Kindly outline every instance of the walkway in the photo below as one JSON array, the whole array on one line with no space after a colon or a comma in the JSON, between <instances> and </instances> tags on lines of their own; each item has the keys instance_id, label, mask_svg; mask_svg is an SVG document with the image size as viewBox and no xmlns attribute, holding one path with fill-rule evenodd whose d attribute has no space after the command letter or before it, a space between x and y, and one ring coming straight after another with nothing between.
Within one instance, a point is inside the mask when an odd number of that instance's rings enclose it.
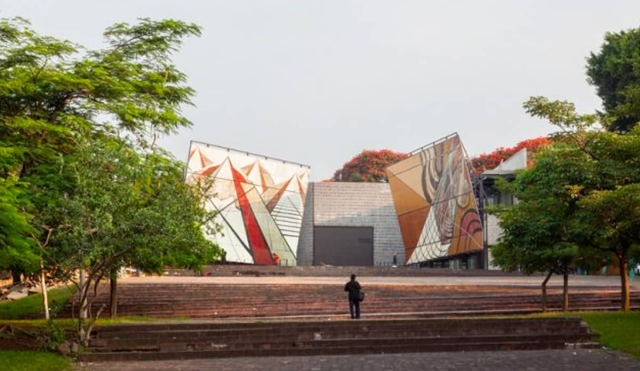
<instances>
[{"instance_id":1,"label":"walkway","mask_svg":"<svg viewBox=\"0 0 640 371\"><path fill-rule=\"evenodd\" d=\"M206 277L182 276L147 276L143 277L127 277L119 281L127 284L144 283L185 283L196 284L200 283L217 284L263 284L267 285L288 284L324 284L331 285L344 284L350 277L304 277L286 276L280 277L262 276L258 277L252 276L236 276L232 277L224 276L217 277L213 276ZM545 278L541 276L464 277L456 276L438 276L436 277L358 277L359 282L364 285L370 284L381 285L427 285L434 286L457 285L474 285L539 287ZM620 284L620 278L616 276L571 276L569 280L569 287L579 287L584 286L608 288L612 290L619 290ZM554 276L549 282L549 286L562 286L562 277ZM640 277L630 280L632 289L640 289Z\"/></svg>"},{"instance_id":2,"label":"walkway","mask_svg":"<svg viewBox=\"0 0 640 371\"><path fill-rule=\"evenodd\" d=\"M264 371L336 371L340 370L365 371L392 371L423 370L446 371L453 370L498 371L524 370L529 371L592 371L613 370L640 371L640 361L621 353L601 350L570 350L475 352L427 353L374 355L338 356L284 357L215 359L173 361L160 361L90 364L78 364L76 371L131 371L135 370L182 371L210 370L221 371L249 370Z\"/></svg>"}]
</instances>

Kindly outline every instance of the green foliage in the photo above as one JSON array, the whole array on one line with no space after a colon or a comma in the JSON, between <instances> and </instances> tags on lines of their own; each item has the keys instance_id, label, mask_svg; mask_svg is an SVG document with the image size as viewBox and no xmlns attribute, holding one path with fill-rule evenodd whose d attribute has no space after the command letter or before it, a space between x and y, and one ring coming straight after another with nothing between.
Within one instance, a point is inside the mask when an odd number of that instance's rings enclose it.
<instances>
[{"instance_id":1,"label":"green foliage","mask_svg":"<svg viewBox=\"0 0 640 371\"><path fill-rule=\"evenodd\" d=\"M168 264L196 269L220 257L220 249L205 238L204 233L216 233L218 229L204 230L214 214L202 208L202 189L183 184L182 165L156 146L157 136L172 133L191 124L181 113L182 106L190 104L194 92L186 83L186 76L173 65L171 58L186 37L200 35L200 28L196 25L174 20L157 21L142 19L136 24L118 23L104 32L105 49L87 50L70 42L39 35L22 19L0 20L0 155L0 199L8 202L0 210L0 227L11 226L0 237L0 266L18 265L20 269L36 273L42 261L47 274L73 281L79 287L81 302L79 337L88 336L83 323L90 305L88 298L92 286L124 264L133 264L147 271L160 272ZM85 280L79 280L75 274L80 270L87 273Z\"/></svg>"},{"instance_id":2,"label":"green foliage","mask_svg":"<svg viewBox=\"0 0 640 371\"><path fill-rule=\"evenodd\" d=\"M618 245L623 246L628 246L628 250L633 245L640 242L640 183L626 185L620 186L613 190L604 190L592 192L579 203L584 209L584 215L582 222L588 225L599 225L598 230L588 234L595 239L595 244L606 246Z\"/></svg>"},{"instance_id":3,"label":"green foliage","mask_svg":"<svg viewBox=\"0 0 640 371\"><path fill-rule=\"evenodd\" d=\"M53 353L29 351L8 351L2 350L0 353L0 369L7 371L63 371L72 370L72 364L71 360L62 356Z\"/></svg>"},{"instance_id":4,"label":"green foliage","mask_svg":"<svg viewBox=\"0 0 640 371\"><path fill-rule=\"evenodd\" d=\"M640 128L636 127L624 135L602 130L598 115L583 115L576 113L574 105L564 101L550 101L543 97L534 97L524 104L527 112L534 116L545 118L562 130L554 139L572 153L574 157L558 156L552 161L556 164L550 167L539 157L533 169L522 174L534 174L537 167L547 174L541 175L548 192L565 206L566 212L558 225L569 241L581 247L581 257L584 261L595 259L605 261L613 255L618 259L619 266L625 271L633 247L640 244L640 196ZM629 282L626 274L621 274L622 308L629 310ZM534 212L538 217L554 214L552 208L543 208ZM559 178L567 181L556 182Z\"/></svg>"},{"instance_id":5,"label":"green foliage","mask_svg":"<svg viewBox=\"0 0 640 371\"><path fill-rule=\"evenodd\" d=\"M180 115L182 105L191 104L192 89L185 85L186 76L171 63L171 55L181 44L181 38L201 34L198 26L174 20L156 21L145 19L134 25L122 23L105 30L105 41L110 47L100 50L88 51L70 42L39 35L29 28L29 23L22 19L2 19L0 23L0 144L0 199L4 200L0 216L0 230L5 231L0 238L0 266L20 266L25 271L37 262L28 250L35 245L42 247L50 231L55 230L58 224L33 223L39 232L28 228L25 223L49 204L53 192L65 193L74 188L74 178L60 176L61 165L72 161L82 139L105 135L131 138L140 148L152 148L157 134L173 133L180 127L189 126L190 122ZM30 199L30 203L24 203L21 199Z\"/></svg>"},{"instance_id":6,"label":"green foliage","mask_svg":"<svg viewBox=\"0 0 640 371\"><path fill-rule=\"evenodd\" d=\"M4 179L0 178L0 269L4 269L16 266L20 266L29 271L36 271L39 260L37 254L34 250L34 244L30 236L38 231L29 224L31 215L20 209L28 203L23 198L24 192L14 179Z\"/></svg>"},{"instance_id":7,"label":"green foliage","mask_svg":"<svg viewBox=\"0 0 640 371\"><path fill-rule=\"evenodd\" d=\"M77 267L85 267L94 275L107 276L112 269L125 265L133 265L149 272L160 272L168 265L198 269L203 264L211 262L219 257L220 249L204 237L203 229L215 215L201 208L201 198L195 188L183 182L181 164L161 154L155 153L141 154L122 141L111 138L103 142L93 141L82 147L73 163L68 170L76 176L75 189L56 203L51 203L45 215L53 215L64 228L52 237L51 262L70 278Z\"/></svg>"},{"instance_id":8,"label":"green foliage","mask_svg":"<svg viewBox=\"0 0 640 371\"><path fill-rule=\"evenodd\" d=\"M408 154L398 153L388 150L381 150L377 151L369 150L364 150L348 162L344 164L342 168L336 171L331 179L332 181L343 182L388 182L386 171L387 167L408 157Z\"/></svg>"},{"instance_id":9,"label":"green foliage","mask_svg":"<svg viewBox=\"0 0 640 371\"><path fill-rule=\"evenodd\" d=\"M59 346L67 340L69 336L67 330L63 327L59 326L55 321L49 319L45 327L41 328L37 333L37 340L39 350L56 352Z\"/></svg>"},{"instance_id":10,"label":"green foliage","mask_svg":"<svg viewBox=\"0 0 640 371\"><path fill-rule=\"evenodd\" d=\"M603 44L597 54L591 53L587 61L587 68L588 82L596 87L597 93L603 102L604 114L611 123L609 130L625 133L631 130L640 120L640 28L614 33L607 33Z\"/></svg>"},{"instance_id":11,"label":"green foliage","mask_svg":"<svg viewBox=\"0 0 640 371\"><path fill-rule=\"evenodd\" d=\"M500 218L500 224L504 232L499 244L491 250L497 264L509 270L520 268L528 274L540 271L552 271L558 273L579 255L573 221L578 200L585 189L576 189L576 184L588 185L591 181L588 176L592 172L593 164L579 149L561 144L547 147L539 152L533 167L518 174L513 183L501 185L505 189L512 193L519 201L513 207L496 211Z\"/></svg>"},{"instance_id":12,"label":"green foliage","mask_svg":"<svg viewBox=\"0 0 640 371\"><path fill-rule=\"evenodd\" d=\"M38 317L42 316L43 309L42 304L42 294L34 294L18 300L0 304L0 320L11 320ZM63 287L54 289L48 291L48 299L51 316L54 317L61 311L70 299L72 294L75 290L72 288Z\"/></svg>"}]
</instances>

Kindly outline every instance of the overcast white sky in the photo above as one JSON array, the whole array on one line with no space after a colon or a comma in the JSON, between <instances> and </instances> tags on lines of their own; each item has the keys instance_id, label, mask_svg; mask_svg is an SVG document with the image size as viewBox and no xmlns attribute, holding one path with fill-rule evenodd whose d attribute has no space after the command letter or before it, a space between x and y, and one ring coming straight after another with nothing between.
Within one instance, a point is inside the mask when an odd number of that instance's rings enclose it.
<instances>
[{"instance_id":1,"label":"overcast white sky","mask_svg":"<svg viewBox=\"0 0 640 371\"><path fill-rule=\"evenodd\" d=\"M22 16L30 20L38 32L97 48L102 45L102 30L115 22L133 22L139 17L174 18L199 24L205 29L201 38L188 40L174 60L197 92L195 108L187 108L184 113L194 124L193 128L181 131L179 135L163 138L162 145L185 161L191 139L311 165L313 181L325 179L363 149L389 149L405 153L457 131L471 156L554 131L550 125L525 115L521 104L533 94L574 101L581 111L591 111L601 106L594 89L586 83L584 64L589 51L598 51L605 33L640 26L640 0L486 0L352 1L344 0L294 1L128 0L97 1L85 0L0 0L0 17Z\"/></svg>"}]
</instances>

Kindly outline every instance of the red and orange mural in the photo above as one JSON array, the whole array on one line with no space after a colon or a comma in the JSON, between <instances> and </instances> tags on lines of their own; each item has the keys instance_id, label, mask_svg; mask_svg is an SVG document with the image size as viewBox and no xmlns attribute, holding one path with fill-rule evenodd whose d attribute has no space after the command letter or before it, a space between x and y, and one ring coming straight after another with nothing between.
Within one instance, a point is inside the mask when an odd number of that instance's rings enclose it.
<instances>
[{"instance_id":1,"label":"red and orange mural","mask_svg":"<svg viewBox=\"0 0 640 371\"><path fill-rule=\"evenodd\" d=\"M283 264L296 265L298 242L310 170L308 166L196 142L192 142L190 147L186 182L196 182L205 177L213 180L206 207L218 212L217 222L222 226L222 232L210 237L226 252L226 261L233 262L266 265L275 264L274 256Z\"/></svg>"},{"instance_id":2,"label":"red and orange mural","mask_svg":"<svg viewBox=\"0 0 640 371\"><path fill-rule=\"evenodd\" d=\"M483 246L482 226L479 215L470 175L471 169L462 142L457 134L453 134L415 152L410 157L387 168L387 174L405 248L405 259L407 264L413 264L459 254L481 251Z\"/></svg>"}]
</instances>

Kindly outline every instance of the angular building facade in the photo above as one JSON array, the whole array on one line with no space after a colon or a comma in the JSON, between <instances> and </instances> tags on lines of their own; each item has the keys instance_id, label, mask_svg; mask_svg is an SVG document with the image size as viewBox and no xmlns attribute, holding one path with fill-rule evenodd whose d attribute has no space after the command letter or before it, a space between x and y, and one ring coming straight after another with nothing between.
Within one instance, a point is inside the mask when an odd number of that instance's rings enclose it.
<instances>
[{"instance_id":1,"label":"angular building facade","mask_svg":"<svg viewBox=\"0 0 640 371\"><path fill-rule=\"evenodd\" d=\"M227 262L265 265L275 264L274 253L278 254L281 265L316 265L371 266L390 265L394 262L420 266L438 262L438 266L477 268L484 260L479 253L483 251L483 229L472 182L470 164L459 136L454 134L413 152L410 157L387 168L388 183L309 182L310 170L308 166L196 142L191 143L186 181L195 182L207 179L213 181L206 207L218 212L217 223L223 226L222 232L210 237L225 250Z\"/></svg>"},{"instance_id":2,"label":"angular building facade","mask_svg":"<svg viewBox=\"0 0 640 371\"><path fill-rule=\"evenodd\" d=\"M207 179L212 182L205 207L218 213L216 221L222 228L222 232L210 237L225 251L228 262L268 265L274 264L274 252L283 264L295 265L297 261L297 251L305 199L310 173L308 166L197 142L191 142L187 166L186 181L192 183Z\"/></svg>"},{"instance_id":3,"label":"angular building facade","mask_svg":"<svg viewBox=\"0 0 640 371\"><path fill-rule=\"evenodd\" d=\"M483 248L483 230L472 183L470 163L458 134L453 134L413 152L410 157L389 167L387 171L390 186L404 245L406 264L414 264L466 254L481 252Z\"/></svg>"}]
</instances>

